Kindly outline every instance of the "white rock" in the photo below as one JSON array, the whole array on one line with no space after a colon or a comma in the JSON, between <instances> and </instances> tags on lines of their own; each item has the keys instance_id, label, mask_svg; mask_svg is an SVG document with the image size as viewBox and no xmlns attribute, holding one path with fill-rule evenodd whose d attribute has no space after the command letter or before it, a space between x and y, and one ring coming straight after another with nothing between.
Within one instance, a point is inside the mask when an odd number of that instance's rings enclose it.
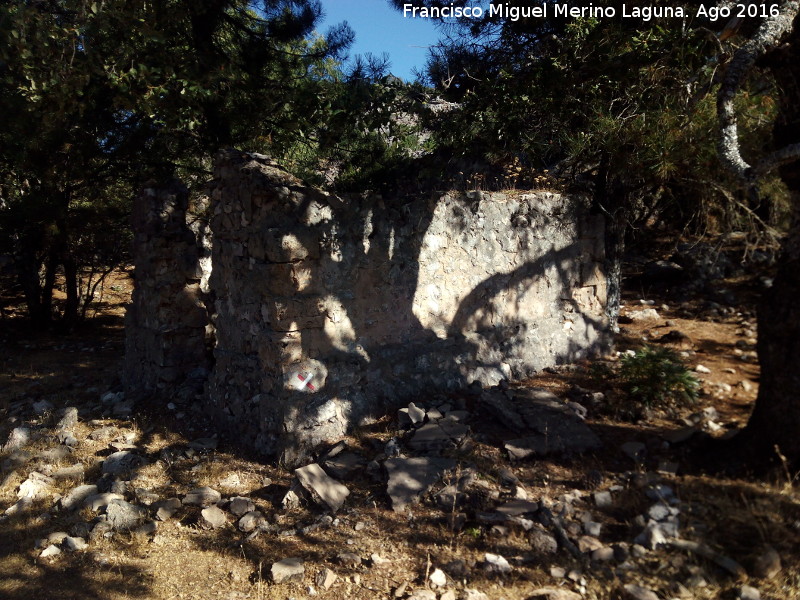
<instances>
[{"instance_id":1,"label":"white rock","mask_svg":"<svg viewBox=\"0 0 800 600\"><path fill-rule=\"evenodd\" d=\"M711 370L703 365L699 364L695 366L694 371L701 374L710 374Z\"/></svg>"},{"instance_id":2,"label":"white rock","mask_svg":"<svg viewBox=\"0 0 800 600\"><path fill-rule=\"evenodd\" d=\"M57 546L52 544L47 547L41 552L40 557L42 558L46 558L54 556L61 554L61 549Z\"/></svg>"},{"instance_id":3,"label":"white rock","mask_svg":"<svg viewBox=\"0 0 800 600\"><path fill-rule=\"evenodd\" d=\"M328 568L323 568L317 575L315 579L316 584L321 588L327 591L332 587L338 578L335 572Z\"/></svg>"},{"instance_id":4,"label":"white rock","mask_svg":"<svg viewBox=\"0 0 800 600\"><path fill-rule=\"evenodd\" d=\"M429 577L429 581L433 586L438 587L444 587L447 583L447 578L445 574L441 569L437 568L431 573Z\"/></svg>"},{"instance_id":5,"label":"white rock","mask_svg":"<svg viewBox=\"0 0 800 600\"><path fill-rule=\"evenodd\" d=\"M510 573L512 569L509 563L503 556L490 553L485 554L484 570L485 570L491 573L504 574Z\"/></svg>"},{"instance_id":6,"label":"white rock","mask_svg":"<svg viewBox=\"0 0 800 600\"><path fill-rule=\"evenodd\" d=\"M271 567L271 574L273 582L277 584L284 582L296 580L302 580L305 573L304 562L301 558L293 557L289 557L275 563Z\"/></svg>"}]
</instances>

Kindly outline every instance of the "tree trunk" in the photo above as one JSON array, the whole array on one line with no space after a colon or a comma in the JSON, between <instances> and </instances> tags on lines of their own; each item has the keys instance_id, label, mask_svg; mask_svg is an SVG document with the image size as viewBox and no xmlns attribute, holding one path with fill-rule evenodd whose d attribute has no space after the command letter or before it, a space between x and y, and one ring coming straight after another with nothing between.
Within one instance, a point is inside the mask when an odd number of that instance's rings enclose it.
<instances>
[{"instance_id":1,"label":"tree trunk","mask_svg":"<svg viewBox=\"0 0 800 600\"><path fill-rule=\"evenodd\" d=\"M796 161L780 166L779 173L789 190L793 213L789 234L785 242L772 288L766 291L759 308L758 352L761 372L759 393L753 413L739 440L755 459L778 459L778 451L796 469L800 469L800 162ZM779 112L774 129L774 141L777 148L787 147L800 141L800 74L797 67L800 63L800 24L796 18L792 32L781 47L769 54L764 62L771 70L776 79L780 92Z\"/></svg>"}]
</instances>

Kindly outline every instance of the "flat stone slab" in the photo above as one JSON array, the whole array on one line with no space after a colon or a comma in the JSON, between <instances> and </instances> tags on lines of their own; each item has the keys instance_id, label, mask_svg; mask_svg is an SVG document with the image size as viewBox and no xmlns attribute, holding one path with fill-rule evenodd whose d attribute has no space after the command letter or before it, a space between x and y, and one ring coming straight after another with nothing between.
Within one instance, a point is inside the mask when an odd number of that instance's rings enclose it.
<instances>
[{"instance_id":1,"label":"flat stone slab","mask_svg":"<svg viewBox=\"0 0 800 600\"><path fill-rule=\"evenodd\" d=\"M481 406L510 430L524 435L505 443L505 446L512 460L520 460L533 455L539 456L569 452L584 452L597 449L601 446L600 440L594 433L569 407L550 391L539 388L514 389L513 396L500 390L485 391L481 396Z\"/></svg>"},{"instance_id":2,"label":"flat stone slab","mask_svg":"<svg viewBox=\"0 0 800 600\"><path fill-rule=\"evenodd\" d=\"M305 572L303 559L295 557L289 557L275 563L271 567L271 574L273 582L277 584L289 581L298 580L302 580Z\"/></svg>"},{"instance_id":3,"label":"flat stone slab","mask_svg":"<svg viewBox=\"0 0 800 600\"><path fill-rule=\"evenodd\" d=\"M334 512L340 509L350 492L348 488L331 477L316 463L313 463L304 467L295 470L295 473L300 483L312 496L316 502L326 505Z\"/></svg>"},{"instance_id":4,"label":"flat stone slab","mask_svg":"<svg viewBox=\"0 0 800 600\"><path fill-rule=\"evenodd\" d=\"M359 455L353 452L346 451L341 452L330 458L325 460L323 464L326 471L332 476L338 479L351 479L357 473L363 471L367 463L366 459Z\"/></svg>"},{"instance_id":5,"label":"flat stone slab","mask_svg":"<svg viewBox=\"0 0 800 600\"><path fill-rule=\"evenodd\" d=\"M183 499L183 504L188 505L195 505L204 507L221 502L221 494L212 488L205 486L188 491L188 492Z\"/></svg>"},{"instance_id":6,"label":"flat stone slab","mask_svg":"<svg viewBox=\"0 0 800 600\"><path fill-rule=\"evenodd\" d=\"M127 450L123 450L110 454L102 463L102 474L119 475L127 474L132 470L140 466L145 463L145 459L139 455Z\"/></svg>"},{"instance_id":7,"label":"flat stone slab","mask_svg":"<svg viewBox=\"0 0 800 600\"><path fill-rule=\"evenodd\" d=\"M416 502L419 496L429 490L440 478L443 472L455 468L457 462L453 459L434 457L414 457L410 458L391 458L386 460L384 464L388 477L387 492L392 502L393 511L400 512L408 505Z\"/></svg>"},{"instance_id":8,"label":"flat stone slab","mask_svg":"<svg viewBox=\"0 0 800 600\"><path fill-rule=\"evenodd\" d=\"M412 450L420 452L429 451L437 451L449 448L455 447L462 442L469 432L469 428L456 420L448 417L435 422L430 422L418 428L408 442L408 445Z\"/></svg>"}]
</instances>

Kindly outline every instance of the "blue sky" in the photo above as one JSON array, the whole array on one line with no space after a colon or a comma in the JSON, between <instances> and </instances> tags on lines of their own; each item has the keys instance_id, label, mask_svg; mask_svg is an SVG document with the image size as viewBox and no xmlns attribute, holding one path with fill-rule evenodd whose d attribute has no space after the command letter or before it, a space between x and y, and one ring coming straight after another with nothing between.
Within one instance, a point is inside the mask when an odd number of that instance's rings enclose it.
<instances>
[{"instance_id":1,"label":"blue sky","mask_svg":"<svg viewBox=\"0 0 800 600\"><path fill-rule=\"evenodd\" d=\"M402 12L393 9L386 0L321 0L325 16L318 29L323 32L332 25L346 20L357 36L350 50L350 55L369 53L380 56L385 52L389 54L391 65L390 70L394 75L409 81L413 81L412 69L416 67L423 71L426 60L427 47L436 43L439 35L431 20L418 18L404 18Z\"/></svg>"}]
</instances>

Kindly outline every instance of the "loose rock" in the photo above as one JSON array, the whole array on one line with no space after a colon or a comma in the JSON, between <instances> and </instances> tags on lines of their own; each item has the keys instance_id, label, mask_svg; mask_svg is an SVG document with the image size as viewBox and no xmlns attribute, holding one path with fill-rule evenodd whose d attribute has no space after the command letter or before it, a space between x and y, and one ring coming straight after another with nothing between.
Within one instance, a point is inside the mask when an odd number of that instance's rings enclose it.
<instances>
[{"instance_id":1,"label":"loose rock","mask_svg":"<svg viewBox=\"0 0 800 600\"><path fill-rule=\"evenodd\" d=\"M184 496L183 501L184 505L208 506L212 504L215 504L221 501L221 494L212 488L206 486L204 487L196 488L190 491Z\"/></svg>"},{"instance_id":2,"label":"loose rock","mask_svg":"<svg viewBox=\"0 0 800 600\"><path fill-rule=\"evenodd\" d=\"M107 521L114 530L121 531L129 530L138 526L147 516L147 511L142 507L128 503L120 499L114 499L107 505L106 509Z\"/></svg>"},{"instance_id":3,"label":"loose rock","mask_svg":"<svg viewBox=\"0 0 800 600\"><path fill-rule=\"evenodd\" d=\"M301 558L293 557L289 557L275 563L271 567L271 574L273 582L277 584L290 581L303 580L305 570L304 566L304 562Z\"/></svg>"},{"instance_id":4,"label":"loose rock","mask_svg":"<svg viewBox=\"0 0 800 600\"><path fill-rule=\"evenodd\" d=\"M201 528L206 529L216 529L225 525L227 521L225 514L218 506L210 506L202 510L198 522Z\"/></svg>"},{"instance_id":5,"label":"loose rock","mask_svg":"<svg viewBox=\"0 0 800 600\"><path fill-rule=\"evenodd\" d=\"M315 581L318 586L326 591L330 589L334 584L338 578L335 572L328 568L325 568L317 574Z\"/></svg>"},{"instance_id":6,"label":"loose rock","mask_svg":"<svg viewBox=\"0 0 800 600\"><path fill-rule=\"evenodd\" d=\"M509 563L503 556L490 553L486 553L483 565L484 570L491 574L504 575L510 573L512 569Z\"/></svg>"},{"instance_id":7,"label":"loose rock","mask_svg":"<svg viewBox=\"0 0 800 600\"><path fill-rule=\"evenodd\" d=\"M295 473L300 483L311 495L316 502L325 505L334 513L340 509L350 492L347 487L327 475L323 469L316 463L313 463L304 467L295 470Z\"/></svg>"}]
</instances>

